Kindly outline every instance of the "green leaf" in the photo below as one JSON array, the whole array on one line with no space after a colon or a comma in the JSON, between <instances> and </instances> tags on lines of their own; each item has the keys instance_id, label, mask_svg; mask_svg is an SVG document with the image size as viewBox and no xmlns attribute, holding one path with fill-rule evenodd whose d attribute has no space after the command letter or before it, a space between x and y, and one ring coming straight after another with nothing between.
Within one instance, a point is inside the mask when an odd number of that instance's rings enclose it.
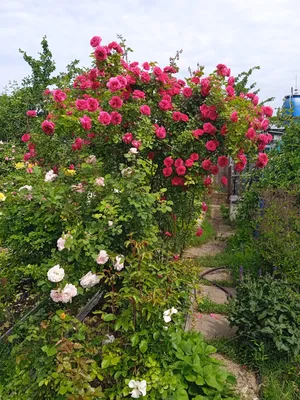
<instances>
[{"instance_id":1,"label":"green leaf","mask_svg":"<svg viewBox=\"0 0 300 400\"><path fill-rule=\"evenodd\" d=\"M139 336L136 332L131 338L131 342L133 347L135 347L139 342Z\"/></svg>"},{"instance_id":2,"label":"green leaf","mask_svg":"<svg viewBox=\"0 0 300 400\"><path fill-rule=\"evenodd\" d=\"M108 314L104 315L103 319L105 322L112 321L116 319L116 316L113 314Z\"/></svg>"},{"instance_id":3,"label":"green leaf","mask_svg":"<svg viewBox=\"0 0 300 400\"><path fill-rule=\"evenodd\" d=\"M139 348L140 350L143 354L147 351L148 348L148 344L147 341L143 340L140 342Z\"/></svg>"},{"instance_id":4,"label":"green leaf","mask_svg":"<svg viewBox=\"0 0 300 400\"><path fill-rule=\"evenodd\" d=\"M109 367L111 365L111 361L110 357L106 356L107 357L104 357L101 363L101 368L105 369Z\"/></svg>"}]
</instances>

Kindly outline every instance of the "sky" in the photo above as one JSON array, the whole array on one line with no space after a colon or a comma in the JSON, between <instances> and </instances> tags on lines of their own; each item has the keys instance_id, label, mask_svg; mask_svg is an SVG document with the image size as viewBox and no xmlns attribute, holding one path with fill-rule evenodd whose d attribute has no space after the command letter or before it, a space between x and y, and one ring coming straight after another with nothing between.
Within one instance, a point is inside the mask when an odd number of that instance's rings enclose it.
<instances>
[{"instance_id":1,"label":"sky","mask_svg":"<svg viewBox=\"0 0 300 400\"><path fill-rule=\"evenodd\" d=\"M31 72L18 50L20 48L35 57L40 49L41 38L46 35L59 72L64 71L66 65L75 59L79 59L82 66L89 66L91 49L89 42L92 36L101 36L104 44L116 40L116 35L121 34L127 39L127 43L134 51L130 57L130 61L157 61L162 66L168 65L169 58L175 55L176 51L183 49L179 64L181 76L188 76L188 67L195 69L198 62L204 66L207 74L211 73L217 64L222 63L230 67L234 76L258 64L261 69L253 74L253 79L261 90L260 95L261 100L271 97L277 98L271 105L275 107L281 106L283 97L290 93L291 86L295 86L295 77L297 73L300 87L300 0L294 0L146 0L7 0L0 0L0 93L9 81L19 81Z\"/></svg>"}]
</instances>

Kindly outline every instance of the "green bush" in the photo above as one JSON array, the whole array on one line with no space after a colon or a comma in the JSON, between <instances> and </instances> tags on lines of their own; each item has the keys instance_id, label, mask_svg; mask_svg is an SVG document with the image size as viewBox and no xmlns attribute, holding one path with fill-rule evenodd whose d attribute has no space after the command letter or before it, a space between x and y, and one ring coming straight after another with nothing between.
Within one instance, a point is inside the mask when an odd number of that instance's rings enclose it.
<instances>
[{"instance_id":1,"label":"green bush","mask_svg":"<svg viewBox=\"0 0 300 400\"><path fill-rule=\"evenodd\" d=\"M270 275L256 279L248 277L239 285L236 298L230 307L229 317L231 324L238 328L238 334L245 337L249 342L253 342L260 346L264 346L265 351L271 353L276 350L279 355L287 355L296 356L300 350L300 310L299 295L294 292L285 281L273 279Z\"/></svg>"}]
</instances>

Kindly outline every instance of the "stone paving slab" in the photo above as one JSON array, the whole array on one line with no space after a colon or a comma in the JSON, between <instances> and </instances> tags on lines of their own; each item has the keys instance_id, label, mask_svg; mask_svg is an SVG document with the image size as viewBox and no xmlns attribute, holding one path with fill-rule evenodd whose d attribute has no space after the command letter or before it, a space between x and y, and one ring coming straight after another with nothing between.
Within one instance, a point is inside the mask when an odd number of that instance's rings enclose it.
<instances>
[{"instance_id":1,"label":"stone paving slab","mask_svg":"<svg viewBox=\"0 0 300 400\"><path fill-rule=\"evenodd\" d=\"M197 291L200 296L208 297L213 303L218 304L225 304L228 302L226 293L217 287L215 286L210 286L200 285Z\"/></svg>"},{"instance_id":2,"label":"stone paving slab","mask_svg":"<svg viewBox=\"0 0 300 400\"><path fill-rule=\"evenodd\" d=\"M254 372L232 361L226 357L222 355L217 353L217 354L212 355L212 357L223 363L225 368L233 375L236 377L237 381L236 390L239 395L241 400L259 400L259 390L260 388L257 382Z\"/></svg>"},{"instance_id":3,"label":"stone paving slab","mask_svg":"<svg viewBox=\"0 0 300 400\"><path fill-rule=\"evenodd\" d=\"M231 275L229 270L224 268L224 269L215 270L212 268L206 270L203 272L210 271L211 271L204 276L204 278L210 281L230 281L231 279Z\"/></svg>"},{"instance_id":4,"label":"stone paving slab","mask_svg":"<svg viewBox=\"0 0 300 400\"><path fill-rule=\"evenodd\" d=\"M191 323L191 328L192 328L202 333L206 339L221 338L230 338L236 335L235 334L237 329L234 327L230 327L228 319L224 315L218 314L209 314L194 313Z\"/></svg>"},{"instance_id":5,"label":"stone paving slab","mask_svg":"<svg viewBox=\"0 0 300 400\"><path fill-rule=\"evenodd\" d=\"M222 252L225 248L226 247L226 243L225 242L221 242L217 240L214 240L202 245L203 246L197 247L192 247L187 249L184 253L184 257L187 258L196 258L206 256L213 256L217 254Z\"/></svg>"}]
</instances>

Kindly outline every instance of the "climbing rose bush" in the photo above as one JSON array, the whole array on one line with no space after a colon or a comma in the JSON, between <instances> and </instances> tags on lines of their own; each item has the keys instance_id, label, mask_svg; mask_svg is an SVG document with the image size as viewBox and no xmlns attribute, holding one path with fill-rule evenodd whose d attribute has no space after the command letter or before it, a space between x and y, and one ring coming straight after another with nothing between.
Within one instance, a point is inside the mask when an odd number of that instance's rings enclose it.
<instances>
[{"instance_id":1,"label":"climbing rose bush","mask_svg":"<svg viewBox=\"0 0 300 400\"><path fill-rule=\"evenodd\" d=\"M272 109L267 106L260 107L258 97L252 93L243 93L239 96L235 95L234 84L235 80L227 66L219 63L213 73L205 77L203 68L195 71L190 78L180 79L178 67L173 63L162 68L152 62L127 62L127 50L123 43L112 42L105 45L96 37L91 39L93 65L91 69L76 77L72 87L45 91L45 102L50 112L42 122L40 131L26 133L22 140L26 143L27 149L23 161L35 162L45 170L45 182L52 182L66 170L73 176L74 185L84 191L84 182L79 181L82 168L87 163L101 165L102 175L111 174L119 179L131 179L141 168L146 174L146 180L151 192L157 193L163 188L168 189L162 201L170 200L173 204L173 213L176 217L177 230L173 225L171 213L157 220L161 232L171 231L173 237L183 222L188 220L194 205L194 199L211 188L213 177L229 164L229 156L233 158L236 171L241 172L250 161L261 169L269 162L267 156L262 152L271 139L271 135L263 133L269 126L268 117L272 116ZM224 176L220 181L227 186L227 180ZM90 156L94 162L86 160ZM100 182L100 178L95 176L96 181Z\"/></svg>"}]
</instances>

